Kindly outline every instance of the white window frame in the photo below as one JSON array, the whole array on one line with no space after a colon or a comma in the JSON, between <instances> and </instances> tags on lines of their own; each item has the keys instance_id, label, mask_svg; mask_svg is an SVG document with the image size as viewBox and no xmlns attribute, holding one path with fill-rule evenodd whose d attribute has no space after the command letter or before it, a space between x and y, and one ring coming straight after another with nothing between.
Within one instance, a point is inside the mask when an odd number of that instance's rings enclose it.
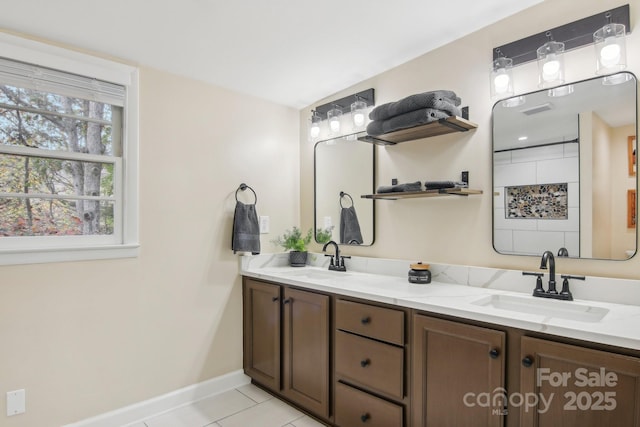
<instances>
[{"instance_id":1,"label":"white window frame","mask_svg":"<svg viewBox=\"0 0 640 427\"><path fill-rule=\"evenodd\" d=\"M114 230L114 239L108 243L99 243L87 236L46 237L42 238L26 237L11 237L16 243L8 248L0 248L0 265L9 265L137 257L139 250L139 204L138 197L139 131L138 116L139 104L138 83L139 73L136 67L115 62L0 32L0 51L4 57L122 85L126 88L123 123L123 137L122 159L111 158L117 168L122 168L121 176L123 180L120 206L115 215L121 215L120 230Z\"/></svg>"}]
</instances>

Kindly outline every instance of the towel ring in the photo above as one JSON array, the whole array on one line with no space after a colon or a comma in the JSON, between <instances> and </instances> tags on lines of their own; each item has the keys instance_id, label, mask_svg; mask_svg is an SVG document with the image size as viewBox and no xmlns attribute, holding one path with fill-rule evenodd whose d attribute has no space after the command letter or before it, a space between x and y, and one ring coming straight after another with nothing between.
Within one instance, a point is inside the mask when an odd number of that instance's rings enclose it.
<instances>
[{"instance_id":1,"label":"towel ring","mask_svg":"<svg viewBox=\"0 0 640 427\"><path fill-rule=\"evenodd\" d=\"M236 189L235 196L236 202L238 202L238 191L244 191L247 189L251 190L252 194L253 193L255 200L254 204L257 204L257 196L255 192L251 187L244 183L241 183L237 190Z\"/></svg>"},{"instance_id":2,"label":"towel ring","mask_svg":"<svg viewBox=\"0 0 640 427\"><path fill-rule=\"evenodd\" d=\"M342 203L342 199L345 197L347 197L349 198L351 202L351 206L354 206L354 203L352 198L349 194L344 192L345 191L341 191L340 194L340 204L341 208L345 208Z\"/></svg>"}]
</instances>

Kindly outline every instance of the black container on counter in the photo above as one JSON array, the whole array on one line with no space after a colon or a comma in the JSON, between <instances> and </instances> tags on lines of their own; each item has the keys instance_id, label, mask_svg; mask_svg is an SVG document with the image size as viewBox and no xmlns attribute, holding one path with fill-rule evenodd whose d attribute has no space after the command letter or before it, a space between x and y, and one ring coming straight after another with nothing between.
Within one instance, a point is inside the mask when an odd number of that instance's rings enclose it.
<instances>
[{"instance_id":1,"label":"black container on counter","mask_svg":"<svg viewBox=\"0 0 640 427\"><path fill-rule=\"evenodd\" d=\"M431 282L431 273L429 269L429 264L422 264L422 262L418 262L420 263L410 265L410 269L408 273L408 282L416 284L427 284Z\"/></svg>"}]
</instances>

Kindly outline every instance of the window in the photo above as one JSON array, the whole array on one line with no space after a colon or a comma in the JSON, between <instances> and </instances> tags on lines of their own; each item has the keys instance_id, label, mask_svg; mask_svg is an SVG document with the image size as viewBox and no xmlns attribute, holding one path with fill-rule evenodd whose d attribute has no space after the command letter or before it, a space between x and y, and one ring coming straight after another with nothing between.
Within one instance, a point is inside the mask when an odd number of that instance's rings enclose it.
<instances>
[{"instance_id":1,"label":"window","mask_svg":"<svg viewBox=\"0 0 640 427\"><path fill-rule=\"evenodd\" d=\"M0 58L0 264L25 263L136 256L137 249L137 69L9 36L1 35L0 52L14 53Z\"/></svg>"}]
</instances>

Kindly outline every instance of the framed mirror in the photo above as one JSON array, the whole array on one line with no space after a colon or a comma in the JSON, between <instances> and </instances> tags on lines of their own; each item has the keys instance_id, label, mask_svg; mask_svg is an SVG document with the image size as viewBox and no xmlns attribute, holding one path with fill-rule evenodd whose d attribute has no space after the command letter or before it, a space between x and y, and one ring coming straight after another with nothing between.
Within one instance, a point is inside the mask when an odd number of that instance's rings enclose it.
<instances>
[{"instance_id":1,"label":"framed mirror","mask_svg":"<svg viewBox=\"0 0 640 427\"><path fill-rule=\"evenodd\" d=\"M361 198L361 195L373 193L375 188L375 145L357 140L357 134L347 137L317 142L314 151L314 235L318 243L324 243L329 240L346 245L372 245L374 241L374 200Z\"/></svg>"},{"instance_id":2,"label":"framed mirror","mask_svg":"<svg viewBox=\"0 0 640 427\"><path fill-rule=\"evenodd\" d=\"M493 245L497 253L519 255L541 255L547 249L555 254L577 258L620 260L630 259L637 251L636 202L637 179L635 171L635 144L637 132L637 82L634 74L623 72L614 75L594 78L555 88L542 90L497 102L493 108Z\"/></svg>"}]
</instances>

